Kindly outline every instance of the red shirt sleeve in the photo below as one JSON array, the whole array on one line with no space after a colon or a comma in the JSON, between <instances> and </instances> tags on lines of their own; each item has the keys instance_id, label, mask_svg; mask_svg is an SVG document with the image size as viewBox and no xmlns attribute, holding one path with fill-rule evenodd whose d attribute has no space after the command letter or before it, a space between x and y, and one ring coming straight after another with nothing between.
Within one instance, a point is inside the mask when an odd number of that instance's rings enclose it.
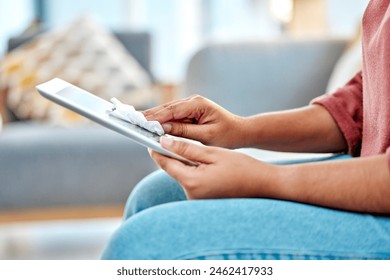
<instances>
[{"instance_id":1,"label":"red shirt sleeve","mask_svg":"<svg viewBox=\"0 0 390 280\"><path fill-rule=\"evenodd\" d=\"M311 101L311 104L317 104L325 107L334 119L342 133L348 145L348 152L356 157L360 155L362 135L363 113L362 84L362 74L360 72L344 86L333 93L323 95Z\"/></svg>"}]
</instances>

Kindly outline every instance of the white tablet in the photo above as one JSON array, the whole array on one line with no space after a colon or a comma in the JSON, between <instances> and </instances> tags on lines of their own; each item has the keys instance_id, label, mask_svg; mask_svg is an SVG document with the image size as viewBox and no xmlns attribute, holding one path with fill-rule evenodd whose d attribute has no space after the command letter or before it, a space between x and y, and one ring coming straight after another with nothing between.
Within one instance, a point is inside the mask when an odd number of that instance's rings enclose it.
<instances>
[{"instance_id":1,"label":"white tablet","mask_svg":"<svg viewBox=\"0 0 390 280\"><path fill-rule=\"evenodd\" d=\"M39 93L46 98L83 116L91 120L96 122L105 127L115 131L129 138L135 142L167 156L177 159L189 165L198 165L198 163L186 159L181 156L167 150L162 147L159 142L160 136L138 126L114 117L109 114L113 108L113 104L65 81L58 78L55 78L36 87Z\"/></svg>"}]
</instances>

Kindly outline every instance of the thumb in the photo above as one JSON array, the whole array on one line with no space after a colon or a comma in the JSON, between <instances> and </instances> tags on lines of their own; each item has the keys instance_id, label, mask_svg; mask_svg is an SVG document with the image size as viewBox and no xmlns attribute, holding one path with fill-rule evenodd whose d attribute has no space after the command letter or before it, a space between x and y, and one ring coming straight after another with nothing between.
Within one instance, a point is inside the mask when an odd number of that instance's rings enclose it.
<instances>
[{"instance_id":1,"label":"thumb","mask_svg":"<svg viewBox=\"0 0 390 280\"><path fill-rule=\"evenodd\" d=\"M187 141L183 140L177 140L170 137L161 137L160 140L162 147L179 155L189 160L201 163L212 163L212 149L209 147L197 144L191 143Z\"/></svg>"}]
</instances>

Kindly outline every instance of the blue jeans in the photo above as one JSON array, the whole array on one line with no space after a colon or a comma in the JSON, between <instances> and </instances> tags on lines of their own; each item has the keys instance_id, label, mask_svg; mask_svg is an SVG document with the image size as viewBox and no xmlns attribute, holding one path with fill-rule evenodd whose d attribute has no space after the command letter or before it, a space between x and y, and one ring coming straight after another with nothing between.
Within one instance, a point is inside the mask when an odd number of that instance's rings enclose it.
<instances>
[{"instance_id":1,"label":"blue jeans","mask_svg":"<svg viewBox=\"0 0 390 280\"><path fill-rule=\"evenodd\" d=\"M284 259L390 259L390 218L335 210L292 202L269 199L217 199L188 201L178 183L162 171L158 171L141 180L132 193L125 208L124 222L114 235L103 253L102 259L263 259L267 260Z\"/></svg>"}]
</instances>

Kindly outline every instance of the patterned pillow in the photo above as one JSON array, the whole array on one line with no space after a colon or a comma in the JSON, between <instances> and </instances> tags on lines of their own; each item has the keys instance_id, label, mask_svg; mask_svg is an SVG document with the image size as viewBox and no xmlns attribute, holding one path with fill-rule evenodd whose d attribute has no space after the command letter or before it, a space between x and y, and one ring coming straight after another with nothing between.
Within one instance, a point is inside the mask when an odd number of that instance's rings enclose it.
<instances>
[{"instance_id":1,"label":"patterned pillow","mask_svg":"<svg viewBox=\"0 0 390 280\"><path fill-rule=\"evenodd\" d=\"M41 97L35 90L36 85L56 77L61 78L101 97L107 100L114 96L125 103L131 104L137 108L153 104L155 94L152 89L150 78L147 73L110 32L89 18L83 17L63 28L46 33L8 54L0 63L0 92L8 91L7 103L9 108L20 119L46 120L57 123L70 124L84 122L83 118Z\"/></svg>"}]
</instances>

